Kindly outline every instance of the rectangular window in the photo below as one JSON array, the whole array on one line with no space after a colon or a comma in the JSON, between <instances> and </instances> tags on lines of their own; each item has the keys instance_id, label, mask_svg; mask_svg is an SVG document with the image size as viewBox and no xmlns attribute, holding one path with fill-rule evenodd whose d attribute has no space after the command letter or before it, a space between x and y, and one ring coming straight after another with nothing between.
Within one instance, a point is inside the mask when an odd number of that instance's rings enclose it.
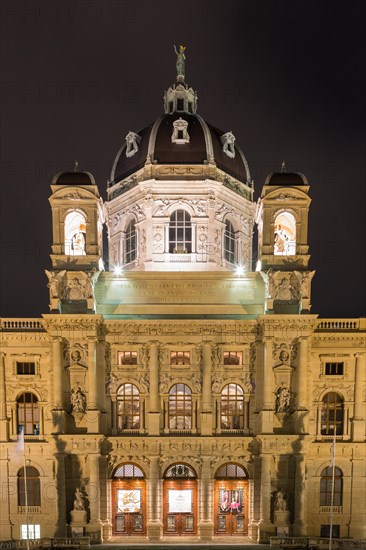
<instances>
[{"instance_id":1,"label":"rectangular window","mask_svg":"<svg viewBox=\"0 0 366 550\"><path fill-rule=\"evenodd\" d=\"M20 375L34 375L35 373L35 363L33 362L17 362L17 374Z\"/></svg>"},{"instance_id":2,"label":"rectangular window","mask_svg":"<svg viewBox=\"0 0 366 550\"><path fill-rule=\"evenodd\" d=\"M344 367L344 363L342 362L326 362L325 365L325 374L328 375L343 375Z\"/></svg>"},{"instance_id":3,"label":"rectangular window","mask_svg":"<svg viewBox=\"0 0 366 550\"><path fill-rule=\"evenodd\" d=\"M177 102L177 110L180 111L184 110L184 100L182 99L178 99Z\"/></svg>"},{"instance_id":4,"label":"rectangular window","mask_svg":"<svg viewBox=\"0 0 366 550\"><path fill-rule=\"evenodd\" d=\"M329 524L327 525L321 525L320 537L321 536L323 538L329 538L330 536L330 526ZM332 538L339 538L340 530L340 526L338 525L333 525L332 528Z\"/></svg>"},{"instance_id":5,"label":"rectangular window","mask_svg":"<svg viewBox=\"0 0 366 550\"><path fill-rule=\"evenodd\" d=\"M173 365L189 365L190 363L190 352L188 351L174 351L170 353L170 364Z\"/></svg>"},{"instance_id":6,"label":"rectangular window","mask_svg":"<svg viewBox=\"0 0 366 550\"><path fill-rule=\"evenodd\" d=\"M238 351L236 352L224 352L223 356L224 362L223 360L224 365L242 365L242 352Z\"/></svg>"},{"instance_id":7,"label":"rectangular window","mask_svg":"<svg viewBox=\"0 0 366 550\"><path fill-rule=\"evenodd\" d=\"M40 525L24 524L20 526L20 537L22 540L31 539L39 539L40 537Z\"/></svg>"},{"instance_id":8,"label":"rectangular window","mask_svg":"<svg viewBox=\"0 0 366 550\"><path fill-rule=\"evenodd\" d=\"M135 351L122 351L118 352L118 364L121 365L136 365L137 363L137 352Z\"/></svg>"}]
</instances>

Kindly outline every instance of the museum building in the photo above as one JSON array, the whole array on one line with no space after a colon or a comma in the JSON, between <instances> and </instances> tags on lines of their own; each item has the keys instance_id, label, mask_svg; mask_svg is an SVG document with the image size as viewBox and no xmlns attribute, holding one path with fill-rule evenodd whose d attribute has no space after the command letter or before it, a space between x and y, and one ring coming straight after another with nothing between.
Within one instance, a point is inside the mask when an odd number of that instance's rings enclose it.
<instances>
[{"instance_id":1,"label":"museum building","mask_svg":"<svg viewBox=\"0 0 366 550\"><path fill-rule=\"evenodd\" d=\"M158 543L181 535L188 541L230 540L267 542L271 535L329 536L331 524L334 537L365 539L365 319L320 319L311 309L311 282L315 272L309 270L308 217L310 204L309 183L303 174L287 172L285 166L267 176L257 204L249 167L232 131L217 129L197 113L197 93L185 83L184 55L177 51L177 78L164 95L164 114L140 131L129 131L114 160L105 202L91 173L77 170L56 174L51 185L52 232L51 271L46 271L50 296L50 312L34 319L1 319L0 388L1 540L21 539L30 538L88 535L93 541L146 540ZM104 267L102 231L105 223L108 232L109 270ZM253 228L258 224L257 263L252 262Z\"/></svg>"}]
</instances>

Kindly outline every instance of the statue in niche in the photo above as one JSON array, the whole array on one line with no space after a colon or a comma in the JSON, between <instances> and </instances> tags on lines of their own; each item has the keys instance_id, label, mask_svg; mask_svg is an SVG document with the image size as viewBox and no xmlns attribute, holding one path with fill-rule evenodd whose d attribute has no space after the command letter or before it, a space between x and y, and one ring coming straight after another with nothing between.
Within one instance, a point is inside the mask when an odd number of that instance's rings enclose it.
<instances>
[{"instance_id":1,"label":"statue in niche","mask_svg":"<svg viewBox=\"0 0 366 550\"><path fill-rule=\"evenodd\" d=\"M276 494L275 496L274 507L275 511L288 511L287 499L286 495L283 491L282 489L279 489Z\"/></svg>"},{"instance_id":2,"label":"statue in niche","mask_svg":"<svg viewBox=\"0 0 366 550\"><path fill-rule=\"evenodd\" d=\"M287 412L289 411L291 395L289 389L285 386L283 385L277 389L276 392L276 402L275 404L276 408L276 412Z\"/></svg>"},{"instance_id":3,"label":"statue in niche","mask_svg":"<svg viewBox=\"0 0 366 550\"><path fill-rule=\"evenodd\" d=\"M85 395L81 389L79 385L76 386L76 387L72 389L70 397L71 401L72 409L73 412L85 412L86 408L86 399Z\"/></svg>"},{"instance_id":4,"label":"statue in niche","mask_svg":"<svg viewBox=\"0 0 366 550\"><path fill-rule=\"evenodd\" d=\"M184 54L186 47L182 45L179 46L179 50L178 51L175 45L174 46L174 50L177 56L176 65L177 75L185 77L185 54Z\"/></svg>"},{"instance_id":5,"label":"statue in niche","mask_svg":"<svg viewBox=\"0 0 366 550\"><path fill-rule=\"evenodd\" d=\"M71 250L73 251L73 255L84 255L85 253L85 233L80 230L72 236L71 241Z\"/></svg>"},{"instance_id":6,"label":"statue in niche","mask_svg":"<svg viewBox=\"0 0 366 550\"><path fill-rule=\"evenodd\" d=\"M87 278L85 282L84 293L85 291L85 297L88 298L93 298L94 292L94 278L93 280L94 273L88 273L87 276Z\"/></svg>"},{"instance_id":7,"label":"statue in niche","mask_svg":"<svg viewBox=\"0 0 366 550\"><path fill-rule=\"evenodd\" d=\"M78 487L77 487L75 492L74 507L73 509L79 511L85 511L85 508L84 497L82 493Z\"/></svg>"}]
</instances>

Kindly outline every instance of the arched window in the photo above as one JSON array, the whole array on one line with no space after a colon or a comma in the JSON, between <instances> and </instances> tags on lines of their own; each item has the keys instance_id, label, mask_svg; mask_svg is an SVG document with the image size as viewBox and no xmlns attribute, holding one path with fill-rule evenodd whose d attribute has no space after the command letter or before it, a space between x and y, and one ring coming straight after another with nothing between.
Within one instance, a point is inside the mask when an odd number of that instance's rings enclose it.
<instances>
[{"instance_id":1,"label":"arched window","mask_svg":"<svg viewBox=\"0 0 366 550\"><path fill-rule=\"evenodd\" d=\"M39 435L39 420L40 416L39 413L38 400L36 396L32 393L27 392L20 395L17 401L17 416L18 434L22 430L25 435Z\"/></svg>"},{"instance_id":2,"label":"arched window","mask_svg":"<svg viewBox=\"0 0 366 550\"><path fill-rule=\"evenodd\" d=\"M275 219L274 242L274 255L296 255L296 220L292 213L286 211L279 214Z\"/></svg>"},{"instance_id":3,"label":"arched window","mask_svg":"<svg viewBox=\"0 0 366 550\"><path fill-rule=\"evenodd\" d=\"M192 427L192 397L190 388L186 384L179 383L171 387L169 394L169 412L168 410L169 417L169 429L186 430L190 430Z\"/></svg>"},{"instance_id":4,"label":"arched window","mask_svg":"<svg viewBox=\"0 0 366 550\"><path fill-rule=\"evenodd\" d=\"M132 220L128 225L126 229L125 244L125 263L127 264L135 260L137 255L137 235L136 231L135 220Z\"/></svg>"},{"instance_id":5,"label":"arched window","mask_svg":"<svg viewBox=\"0 0 366 550\"><path fill-rule=\"evenodd\" d=\"M138 388L135 385L127 383L119 387L117 394L117 430L134 430L140 428L140 400Z\"/></svg>"},{"instance_id":6,"label":"arched window","mask_svg":"<svg viewBox=\"0 0 366 550\"><path fill-rule=\"evenodd\" d=\"M224 254L225 260L231 263L236 263L237 259L236 254L236 250L235 235L234 228L232 224L228 219L225 223L224 244Z\"/></svg>"},{"instance_id":7,"label":"arched window","mask_svg":"<svg viewBox=\"0 0 366 550\"><path fill-rule=\"evenodd\" d=\"M333 468L329 466L324 468L321 474L320 487L320 506L332 506L332 495L333 473ZM335 467L334 476L334 481L333 506L342 506L342 471L337 467Z\"/></svg>"},{"instance_id":8,"label":"arched window","mask_svg":"<svg viewBox=\"0 0 366 550\"><path fill-rule=\"evenodd\" d=\"M19 469L18 474L18 506L41 506L41 499L40 482L39 473L37 469L33 467L27 466L24 473L24 468ZM25 477L26 478L27 498L25 492Z\"/></svg>"},{"instance_id":9,"label":"arched window","mask_svg":"<svg viewBox=\"0 0 366 550\"><path fill-rule=\"evenodd\" d=\"M191 253L192 249L192 228L190 215L184 210L175 210L170 217L169 230L169 253Z\"/></svg>"},{"instance_id":10,"label":"arched window","mask_svg":"<svg viewBox=\"0 0 366 550\"><path fill-rule=\"evenodd\" d=\"M242 388L236 384L228 384L222 389L221 396L221 429L240 430L244 430L244 393Z\"/></svg>"},{"instance_id":11,"label":"arched window","mask_svg":"<svg viewBox=\"0 0 366 550\"><path fill-rule=\"evenodd\" d=\"M86 220L83 214L77 211L72 211L65 218L64 224L65 238L65 255L78 256L86 254L85 246L86 238Z\"/></svg>"},{"instance_id":12,"label":"arched window","mask_svg":"<svg viewBox=\"0 0 366 550\"><path fill-rule=\"evenodd\" d=\"M341 396L334 392L329 392L324 397L322 401L321 420L321 435L343 435L343 430L344 404Z\"/></svg>"}]
</instances>

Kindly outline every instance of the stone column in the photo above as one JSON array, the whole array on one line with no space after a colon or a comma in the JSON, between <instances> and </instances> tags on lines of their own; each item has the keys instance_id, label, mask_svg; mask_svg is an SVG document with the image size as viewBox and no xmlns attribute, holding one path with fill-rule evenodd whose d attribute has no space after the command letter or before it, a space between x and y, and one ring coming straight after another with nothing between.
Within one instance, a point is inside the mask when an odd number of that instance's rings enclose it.
<instances>
[{"instance_id":1,"label":"stone column","mask_svg":"<svg viewBox=\"0 0 366 550\"><path fill-rule=\"evenodd\" d=\"M201 541L211 541L213 534L212 505L213 493L213 483L211 479L211 456L202 456L202 470L201 479L199 482L200 486L199 497L199 510L198 527L199 537Z\"/></svg>"},{"instance_id":2,"label":"stone column","mask_svg":"<svg viewBox=\"0 0 366 550\"><path fill-rule=\"evenodd\" d=\"M56 521L54 531L54 537L66 537L67 535L66 501L66 493L65 489L66 485L65 474L65 457L64 453L55 451L54 455L56 462L56 486L57 498L54 499L54 504L58 511L52 515L56 517ZM56 449L60 443L56 440Z\"/></svg>"},{"instance_id":3,"label":"stone column","mask_svg":"<svg viewBox=\"0 0 366 550\"><path fill-rule=\"evenodd\" d=\"M100 542L101 540L100 504L100 491L99 468L99 454L88 454L89 462L89 476L88 495L90 514L90 520L87 526L87 534L93 538L90 539L94 542Z\"/></svg>"},{"instance_id":4,"label":"stone column","mask_svg":"<svg viewBox=\"0 0 366 550\"><path fill-rule=\"evenodd\" d=\"M261 481L260 504L259 540L259 542L264 542L269 540L269 536L274 535L275 529L271 521L271 471L272 455L266 455L261 455Z\"/></svg>"},{"instance_id":5,"label":"stone column","mask_svg":"<svg viewBox=\"0 0 366 550\"><path fill-rule=\"evenodd\" d=\"M273 343L271 338L266 337L263 344L264 347L263 352L263 368L262 391L262 410L260 414L260 431L263 433L273 433L273 417L274 401L273 378Z\"/></svg>"},{"instance_id":6,"label":"stone column","mask_svg":"<svg viewBox=\"0 0 366 550\"><path fill-rule=\"evenodd\" d=\"M158 356L159 349L158 342L152 342L150 345L150 364L149 362L150 370L150 407L148 415L149 417L149 427L148 431L149 435L159 435L160 431L160 411L158 383L159 383L159 354Z\"/></svg>"},{"instance_id":7,"label":"stone column","mask_svg":"<svg viewBox=\"0 0 366 550\"><path fill-rule=\"evenodd\" d=\"M65 429L65 415L63 399L63 393L64 389L63 384L63 359L62 338L58 337L54 337L52 341L52 361L53 383L53 404L52 408L53 424L52 431L55 433L64 433Z\"/></svg>"},{"instance_id":8,"label":"stone column","mask_svg":"<svg viewBox=\"0 0 366 550\"><path fill-rule=\"evenodd\" d=\"M88 433L99 433L100 413L98 409L98 397L97 390L98 386L97 373L97 342L96 338L88 338L88 391L87 412L87 416L86 420Z\"/></svg>"},{"instance_id":9,"label":"stone column","mask_svg":"<svg viewBox=\"0 0 366 550\"><path fill-rule=\"evenodd\" d=\"M212 365L211 350L211 345L208 341L203 344L202 356L203 372L202 397L201 428L201 435L212 435L212 426L213 428L212 420L213 416L212 405L211 378Z\"/></svg>"},{"instance_id":10,"label":"stone column","mask_svg":"<svg viewBox=\"0 0 366 550\"><path fill-rule=\"evenodd\" d=\"M363 441L365 436L365 426L364 421L366 416L365 413L365 405L363 402L363 391L365 380L365 353L355 353L355 378L354 401L354 414L352 422L353 430L353 441Z\"/></svg>"},{"instance_id":11,"label":"stone column","mask_svg":"<svg viewBox=\"0 0 366 550\"><path fill-rule=\"evenodd\" d=\"M307 402L308 378L307 374L308 360L308 342L306 337L300 337L298 345L298 359L296 397L297 404L296 408L297 410L296 417L297 422L296 433L308 433L309 429L308 407Z\"/></svg>"},{"instance_id":12,"label":"stone column","mask_svg":"<svg viewBox=\"0 0 366 550\"><path fill-rule=\"evenodd\" d=\"M298 361L297 384L297 409L303 410L307 410L307 375L308 343L306 337L299 338L298 351Z\"/></svg>"},{"instance_id":13,"label":"stone column","mask_svg":"<svg viewBox=\"0 0 366 550\"><path fill-rule=\"evenodd\" d=\"M7 418L6 401L5 373L5 354L0 351L0 441L9 441L9 423Z\"/></svg>"},{"instance_id":14,"label":"stone column","mask_svg":"<svg viewBox=\"0 0 366 550\"><path fill-rule=\"evenodd\" d=\"M160 485L159 474L160 470L159 465L159 456L150 457L150 476L147 493L148 495L148 515L147 528L148 540L156 542L160 540L162 531L162 524L160 516L161 502Z\"/></svg>"},{"instance_id":15,"label":"stone column","mask_svg":"<svg viewBox=\"0 0 366 550\"><path fill-rule=\"evenodd\" d=\"M303 536L307 534L306 527L306 501L305 478L305 462L304 455L296 455L295 476L295 493L294 504L295 508L294 513L294 536Z\"/></svg>"}]
</instances>

